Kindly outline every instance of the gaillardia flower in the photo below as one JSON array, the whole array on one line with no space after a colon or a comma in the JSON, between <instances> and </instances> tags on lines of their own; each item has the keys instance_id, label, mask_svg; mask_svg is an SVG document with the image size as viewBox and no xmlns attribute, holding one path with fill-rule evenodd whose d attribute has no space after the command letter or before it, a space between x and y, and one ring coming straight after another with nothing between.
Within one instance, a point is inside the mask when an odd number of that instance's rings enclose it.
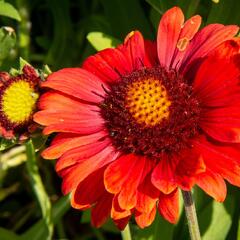
<instances>
[{"instance_id":1,"label":"gaillardia flower","mask_svg":"<svg viewBox=\"0 0 240 240\"><path fill-rule=\"evenodd\" d=\"M240 153L239 149L240 133L239 48L240 40L234 38L238 31L238 27L213 24L209 25L198 32L201 21L200 16L195 16L185 22L182 11L175 6L164 14L158 28L157 42L145 41L139 31L132 32L127 36L123 44L115 48L103 50L88 58L81 68L66 68L51 74L42 86L51 89L40 97L39 110L34 116L36 122L45 126L43 134L58 133L50 146L41 154L48 159L57 159L56 170L63 179L62 188L64 194L71 192L71 205L77 209L86 209L92 207L92 223L96 226L101 226L109 214L120 229L124 228L133 214L139 227L149 226L154 219L157 210L168 221L175 223L178 217L178 188L188 191L196 184L218 201L223 201L226 195L225 180L240 187Z\"/></svg>"},{"instance_id":2,"label":"gaillardia flower","mask_svg":"<svg viewBox=\"0 0 240 240\"><path fill-rule=\"evenodd\" d=\"M40 79L34 69L28 65L23 66L23 73L16 76L11 76L5 72L0 72L0 136L9 139L17 137L24 138L32 122L32 117L37 104L36 103L39 95L38 92L38 87Z\"/></svg>"}]
</instances>

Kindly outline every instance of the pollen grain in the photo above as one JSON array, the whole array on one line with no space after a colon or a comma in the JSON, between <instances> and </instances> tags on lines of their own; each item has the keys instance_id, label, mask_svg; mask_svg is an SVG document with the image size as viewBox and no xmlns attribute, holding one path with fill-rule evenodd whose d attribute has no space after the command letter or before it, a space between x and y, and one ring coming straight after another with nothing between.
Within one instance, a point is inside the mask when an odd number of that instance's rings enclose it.
<instances>
[{"instance_id":1,"label":"pollen grain","mask_svg":"<svg viewBox=\"0 0 240 240\"><path fill-rule=\"evenodd\" d=\"M152 127L160 123L165 119L168 119L170 113L169 108L171 102L168 98L167 92L165 88L158 79L150 78L142 80L138 81L135 81L129 85L126 97L126 105L129 111L137 122L140 124L144 124L147 127Z\"/></svg>"},{"instance_id":2,"label":"pollen grain","mask_svg":"<svg viewBox=\"0 0 240 240\"><path fill-rule=\"evenodd\" d=\"M28 120L30 117L35 107L36 102L38 98L38 94L34 91L33 87L28 82L24 80L19 80L21 81L16 81L11 83L5 90L3 93L1 106L2 104L2 110L4 114L10 122L18 124L22 123Z\"/></svg>"}]
</instances>

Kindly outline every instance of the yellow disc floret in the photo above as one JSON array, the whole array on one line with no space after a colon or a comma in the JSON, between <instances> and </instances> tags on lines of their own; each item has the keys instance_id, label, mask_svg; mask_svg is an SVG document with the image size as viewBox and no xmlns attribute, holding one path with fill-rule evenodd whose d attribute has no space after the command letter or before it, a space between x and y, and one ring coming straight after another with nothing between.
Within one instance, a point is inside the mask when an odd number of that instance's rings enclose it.
<instances>
[{"instance_id":1,"label":"yellow disc floret","mask_svg":"<svg viewBox=\"0 0 240 240\"><path fill-rule=\"evenodd\" d=\"M2 100L2 110L4 114L11 123L16 124L21 124L27 121L28 121L31 116L36 104L36 102L39 96L29 82L26 81L22 79L22 80L15 81L10 84L5 90L3 93Z\"/></svg>"},{"instance_id":2,"label":"yellow disc floret","mask_svg":"<svg viewBox=\"0 0 240 240\"><path fill-rule=\"evenodd\" d=\"M155 126L155 125L161 123L164 119L168 119L170 113L169 108L171 104L168 98L167 92L165 88L158 79L151 78L147 79L136 81L129 85L126 98L126 105L132 115L139 124L144 124L149 127Z\"/></svg>"}]
</instances>

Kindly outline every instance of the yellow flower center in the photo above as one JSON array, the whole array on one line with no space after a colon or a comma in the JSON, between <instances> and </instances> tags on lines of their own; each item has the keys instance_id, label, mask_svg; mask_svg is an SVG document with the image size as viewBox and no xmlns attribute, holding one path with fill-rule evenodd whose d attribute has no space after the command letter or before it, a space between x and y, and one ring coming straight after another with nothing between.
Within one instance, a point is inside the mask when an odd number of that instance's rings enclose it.
<instances>
[{"instance_id":1,"label":"yellow flower center","mask_svg":"<svg viewBox=\"0 0 240 240\"><path fill-rule=\"evenodd\" d=\"M3 94L2 99L2 110L5 115L9 120L10 122L18 124L22 123L28 120L29 120L30 117L35 107L36 102L39 96L34 90L34 88L27 81L23 80L19 80L12 83L6 88Z\"/></svg>"},{"instance_id":2,"label":"yellow flower center","mask_svg":"<svg viewBox=\"0 0 240 240\"><path fill-rule=\"evenodd\" d=\"M158 79L150 78L149 79L145 79L141 81L136 81L131 84L128 89L126 99L126 105L132 115L139 124L144 124L149 127L155 126L165 119L168 119L170 113L169 108L171 104L168 98L167 92L165 88Z\"/></svg>"}]
</instances>

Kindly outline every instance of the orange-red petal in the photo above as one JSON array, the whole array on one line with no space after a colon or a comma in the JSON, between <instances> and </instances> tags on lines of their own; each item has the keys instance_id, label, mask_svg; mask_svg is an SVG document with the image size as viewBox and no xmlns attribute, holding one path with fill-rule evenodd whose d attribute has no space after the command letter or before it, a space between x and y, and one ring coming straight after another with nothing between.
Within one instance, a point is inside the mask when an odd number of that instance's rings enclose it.
<instances>
[{"instance_id":1,"label":"orange-red petal","mask_svg":"<svg viewBox=\"0 0 240 240\"><path fill-rule=\"evenodd\" d=\"M222 202L225 200L227 192L227 190L225 182L222 177L218 174L211 171L212 170L208 170L204 173L199 174L196 180L196 184L201 188L208 194L213 197L216 201Z\"/></svg>"},{"instance_id":2,"label":"orange-red petal","mask_svg":"<svg viewBox=\"0 0 240 240\"><path fill-rule=\"evenodd\" d=\"M138 157L137 163L135 164L134 168L131 169L128 176L127 181L124 182L122 186L121 190L118 197L119 204L122 209L130 210L131 209L135 207L137 203L137 189L140 183L140 182L145 164L146 159L143 157Z\"/></svg>"},{"instance_id":3,"label":"orange-red petal","mask_svg":"<svg viewBox=\"0 0 240 240\"><path fill-rule=\"evenodd\" d=\"M211 170L211 171L220 175L232 184L238 186L240 186L240 163L239 165L240 154L239 150L234 148L232 145L228 146L229 145L217 145L208 141L208 140L202 137L194 142L195 148L198 148L200 152L201 150L201 155L207 167L207 169Z\"/></svg>"},{"instance_id":4,"label":"orange-red petal","mask_svg":"<svg viewBox=\"0 0 240 240\"><path fill-rule=\"evenodd\" d=\"M103 50L94 55L87 58L84 62L82 67L97 76L102 80L105 82L112 82L117 80L122 76L120 75L125 75L131 73L131 64L130 64L128 59L127 58L119 48L110 48Z\"/></svg>"},{"instance_id":5,"label":"orange-red petal","mask_svg":"<svg viewBox=\"0 0 240 240\"><path fill-rule=\"evenodd\" d=\"M92 205L100 199L105 192L105 190L103 182L103 177L104 167L92 173L79 184L73 194L72 197L74 199L75 207L75 209L77 205L79 210L80 208L81 210L81 206Z\"/></svg>"},{"instance_id":6,"label":"orange-red petal","mask_svg":"<svg viewBox=\"0 0 240 240\"><path fill-rule=\"evenodd\" d=\"M65 152L74 148L90 144L99 141L100 139L104 139L104 137L108 134L104 131L101 131L94 134L84 135L75 134L71 133L59 133L53 140L50 147L46 148L41 154L43 158L48 159L53 159L60 158Z\"/></svg>"},{"instance_id":7,"label":"orange-red petal","mask_svg":"<svg viewBox=\"0 0 240 240\"><path fill-rule=\"evenodd\" d=\"M60 70L49 75L46 81L42 83L42 87L47 87L59 91L68 95L76 97L76 98L90 102L97 103L102 101L105 94L104 88L107 89L108 87L103 81L93 74L83 69L79 68L65 68Z\"/></svg>"},{"instance_id":8,"label":"orange-red petal","mask_svg":"<svg viewBox=\"0 0 240 240\"><path fill-rule=\"evenodd\" d=\"M112 202L113 195L110 194L106 192L105 193L99 200L96 204L91 211L91 222L93 226L98 227L99 227L104 224L105 220L106 221L110 214Z\"/></svg>"},{"instance_id":9,"label":"orange-red petal","mask_svg":"<svg viewBox=\"0 0 240 240\"><path fill-rule=\"evenodd\" d=\"M127 181L129 175L131 170L134 167L138 160L138 159L139 158L132 154L128 154L130 155L123 155L120 157L115 161L109 165L105 171L104 176L104 184L106 189L111 193L116 194L120 192L123 184Z\"/></svg>"},{"instance_id":10,"label":"orange-red petal","mask_svg":"<svg viewBox=\"0 0 240 240\"><path fill-rule=\"evenodd\" d=\"M198 15L192 17L185 22L180 34L177 42L175 51L172 61L171 67L175 69L177 69L181 66L182 60L189 46L190 42L197 32L198 31L201 24L201 17Z\"/></svg>"},{"instance_id":11,"label":"orange-red petal","mask_svg":"<svg viewBox=\"0 0 240 240\"><path fill-rule=\"evenodd\" d=\"M68 167L63 169L57 173L63 178L62 189L63 193L66 194L73 190L82 181L90 174L100 168L115 160L119 153L115 153L114 149L112 147L108 147L103 150L97 154L87 159L83 159Z\"/></svg>"},{"instance_id":12,"label":"orange-red petal","mask_svg":"<svg viewBox=\"0 0 240 240\"><path fill-rule=\"evenodd\" d=\"M172 60L181 31L184 21L184 16L180 8L176 7L175 7L165 12L165 13L162 17L158 28L157 43L158 56L161 67L162 66L169 68Z\"/></svg>"},{"instance_id":13,"label":"orange-red petal","mask_svg":"<svg viewBox=\"0 0 240 240\"><path fill-rule=\"evenodd\" d=\"M177 185L174 178L174 174L176 167L176 166L178 163L178 159L172 158L162 158L154 169L152 175L151 179L154 186L161 191L166 194L168 194L172 192L177 186Z\"/></svg>"},{"instance_id":14,"label":"orange-red petal","mask_svg":"<svg viewBox=\"0 0 240 240\"><path fill-rule=\"evenodd\" d=\"M149 212L143 213L136 211L135 215L135 219L137 223L140 228L144 228L150 226L154 220L155 219L156 211L156 206Z\"/></svg>"},{"instance_id":15,"label":"orange-red petal","mask_svg":"<svg viewBox=\"0 0 240 240\"><path fill-rule=\"evenodd\" d=\"M161 194L159 198L158 206L158 210L162 217L171 223L175 223L174 224L178 221L179 215L179 193L177 188L176 190L171 193L167 195L162 193Z\"/></svg>"},{"instance_id":16,"label":"orange-red petal","mask_svg":"<svg viewBox=\"0 0 240 240\"><path fill-rule=\"evenodd\" d=\"M180 69L183 74L188 78L191 79L194 75L199 63L200 63L203 58L211 51L219 45L225 41L234 37L237 33L239 29L239 27L235 25L223 26L225 25L219 24L210 24L197 33L196 34L189 45L188 49L182 61L182 64Z\"/></svg>"}]
</instances>

